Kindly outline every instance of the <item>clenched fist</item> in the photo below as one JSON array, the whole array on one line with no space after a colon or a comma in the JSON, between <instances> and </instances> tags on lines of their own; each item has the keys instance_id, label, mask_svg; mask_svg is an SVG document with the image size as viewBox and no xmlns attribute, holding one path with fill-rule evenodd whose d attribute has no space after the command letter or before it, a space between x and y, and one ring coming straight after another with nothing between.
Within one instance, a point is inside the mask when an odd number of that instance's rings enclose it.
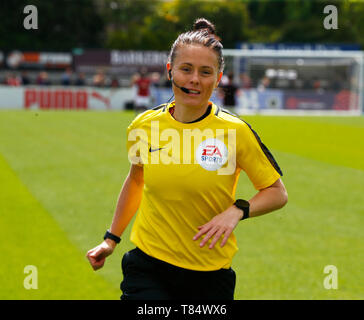
<instances>
[{"instance_id":1,"label":"clenched fist","mask_svg":"<svg viewBox=\"0 0 364 320\"><path fill-rule=\"evenodd\" d=\"M86 256L88 259L92 267L95 271L103 267L104 263L105 263L106 257L112 254L116 244L113 240L107 239L106 240L96 247L88 251Z\"/></svg>"}]
</instances>

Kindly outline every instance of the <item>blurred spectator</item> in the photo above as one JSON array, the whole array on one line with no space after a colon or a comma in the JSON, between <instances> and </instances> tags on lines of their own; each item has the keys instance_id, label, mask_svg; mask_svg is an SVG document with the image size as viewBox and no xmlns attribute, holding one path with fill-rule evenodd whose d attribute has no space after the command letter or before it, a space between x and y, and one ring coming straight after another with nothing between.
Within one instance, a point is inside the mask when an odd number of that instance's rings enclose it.
<instances>
[{"instance_id":1,"label":"blurred spectator","mask_svg":"<svg viewBox=\"0 0 364 320\"><path fill-rule=\"evenodd\" d=\"M245 73L240 74L241 88L244 89L250 89L252 86L252 82L249 76L244 72Z\"/></svg>"},{"instance_id":2,"label":"blurred spectator","mask_svg":"<svg viewBox=\"0 0 364 320\"><path fill-rule=\"evenodd\" d=\"M97 87L105 87L106 84L106 80L104 72L101 70L100 70L94 75L93 80L93 85Z\"/></svg>"},{"instance_id":3,"label":"blurred spectator","mask_svg":"<svg viewBox=\"0 0 364 320\"><path fill-rule=\"evenodd\" d=\"M257 88L259 91L263 91L268 88L270 88L270 79L266 76L264 76L259 82Z\"/></svg>"},{"instance_id":4,"label":"blurred spectator","mask_svg":"<svg viewBox=\"0 0 364 320\"><path fill-rule=\"evenodd\" d=\"M114 88L118 88L120 85L118 79L115 77L113 77L111 81L111 87Z\"/></svg>"},{"instance_id":5,"label":"blurred spectator","mask_svg":"<svg viewBox=\"0 0 364 320\"><path fill-rule=\"evenodd\" d=\"M321 82L317 77L316 77L313 78L313 83L312 85L314 90L318 93L323 93L324 90Z\"/></svg>"},{"instance_id":6,"label":"blurred spectator","mask_svg":"<svg viewBox=\"0 0 364 320\"><path fill-rule=\"evenodd\" d=\"M238 91L238 87L233 83L233 79L234 79L233 73L229 73L227 79L227 83L220 85L219 89L221 89L218 91L220 96L223 100L223 105L226 107L231 108L235 108L236 104L236 95Z\"/></svg>"},{"instance_id":7,"label":"blurred spectator","mask_svg":"<svg viewBox=\"0 0 364 320\"><path fill-rule=\"evenodd\" d=\"M5 85L9 85L11 77L11 74L10 73L6 73L4 78L3 83Z\"/></svg>"},{"instance_id":8,"label":"blurred spectator","mask_svg":"<svg viewBox=\"0 0 364 320\"><path fill-rule=\"evenodd\" d=\"M44 71L40 72L36 80L36 84L41 85L51 85L51 83L48 77L48 73Z\"/></svg>"},{"instance_id":9,"label":"blurred spectator","mask_svg":"<svg viewBox=\"0 0 364 320\"><path fill-rule=\"evenodd\" d=\"M14 74L7 74L5 80L5 84L11 86L20 86L21 84L21 79L17 76Z\"/></svg>"},{"instance_id":10,"label":"blurred spectator","mask_svg":"<svg viewBox=\"0 0 364 320\"><path fill-rule=\"evenodd\" d=\"M71 85L72 70L71 68L67 68L63 74L62 75L61 80L61 84L65 86Z\"/></svg>"},{"instance_id":11,"label":"blurred spectator","mask_svg":"<svg viewBox=\"0 0 364 320\"><path fill-rule=\"evenodd\" d=\"M76 86L84 86L86 84L85 79L85 74L83 73L78 73L75 83Z\"/></svg>"},{"instance_id":12,"label":"blurred spectator","mask_svg":"<svg viewBox=\"0 0 364 320\"><path fill-rule=\"evenodd\" d=\"M152 82L152 85L156 86L154 87L159 87L161 84L161 74L158 72L153 72L150 77Z\"/></svg>"},{"instance_id":13,"label":"blurred spectator","mask_svg":"<svg viewBox=\"0 0 364 320\"><path fill-rule=\"evenodd\" d=\"M21 84L24 85L28 85L30 84L30 80L26 71L23 71L21 74Z\"/></svg>"},{"instance_id":14,"label":"blurred spectator","mask_svg":"<svg viewBox=\"0 0 364 320\"><path fill-rule=\"evenodd\" d=\"M147 110L151 103L151 96L150 87L152 80L148 77L147 73L147 69L143 67L140 71L141 72L133 77L132 84L137 87L136 88L135 101L135 108L137 112Z\"/></svg>"}]
</instances>

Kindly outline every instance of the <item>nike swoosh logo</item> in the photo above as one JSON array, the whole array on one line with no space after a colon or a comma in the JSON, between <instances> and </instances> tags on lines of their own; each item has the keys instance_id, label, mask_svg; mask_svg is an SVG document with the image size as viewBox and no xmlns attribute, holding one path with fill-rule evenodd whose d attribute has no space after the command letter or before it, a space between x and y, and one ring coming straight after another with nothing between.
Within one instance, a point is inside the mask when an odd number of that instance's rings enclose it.
<instances>
[{"instance_id":1,"label":"nike swoosh logo","mask_svg":"<svg viewBox=\"0 0 364 320\"><path fill-rule=\"evenodd\" d=\"M149 152L154 152L159 150L164 149L164 147L153 149L150 147L149 150Z\"/></svg>"}]
</instances>

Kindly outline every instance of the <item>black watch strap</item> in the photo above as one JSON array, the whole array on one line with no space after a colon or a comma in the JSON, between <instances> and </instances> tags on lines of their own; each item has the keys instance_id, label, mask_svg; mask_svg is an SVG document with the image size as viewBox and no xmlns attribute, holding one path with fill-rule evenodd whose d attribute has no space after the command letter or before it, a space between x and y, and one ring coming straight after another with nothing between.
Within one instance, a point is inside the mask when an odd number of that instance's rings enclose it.
<instances>
[{"instance_id":1,"label":"black watch strap","mask_svg":"<svg viewBox=\"0 0 364 320\"><path fill-rule=\"evenodd\" d=\"M241 199L237 199L234 204L235 206L243 211L243 217L240 219L243 220L249 218L250 207L250 203L248 201Z\"/></svg>"},{"instance_id":2,"label":"black watch strap","mask_svg":"<svg viewBox=\"0 0 364 320\"><path fill-rule=\"evenodd\" d=\"M117 244L120 243L121 239L121 238L113 234L108 230L107 230L104 236L104 240L106 239L110 239L116 242Z\"/></svg>"}]
</instances>

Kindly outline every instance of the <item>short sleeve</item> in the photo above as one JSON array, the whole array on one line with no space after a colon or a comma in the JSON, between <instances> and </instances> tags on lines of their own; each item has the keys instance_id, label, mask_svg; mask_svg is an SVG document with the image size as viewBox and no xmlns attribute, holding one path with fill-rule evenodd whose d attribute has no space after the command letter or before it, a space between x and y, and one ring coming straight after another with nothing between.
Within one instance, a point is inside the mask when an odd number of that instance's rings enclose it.
<instances>
[{"instance_id":1,"label":"short sleeve","mask_svg":"<svg viewBox=\"0 0 364 320\"><path fill-rule=\"evenodd\" d=\"M270 186L275 182L283 175L281 170L269 149L264 145L258 135L250 126L250 125L244 122L239 128L237 132L237 164L241 169L245 171L256 190L260 190Z\"/></svg>"}]
</instances>

